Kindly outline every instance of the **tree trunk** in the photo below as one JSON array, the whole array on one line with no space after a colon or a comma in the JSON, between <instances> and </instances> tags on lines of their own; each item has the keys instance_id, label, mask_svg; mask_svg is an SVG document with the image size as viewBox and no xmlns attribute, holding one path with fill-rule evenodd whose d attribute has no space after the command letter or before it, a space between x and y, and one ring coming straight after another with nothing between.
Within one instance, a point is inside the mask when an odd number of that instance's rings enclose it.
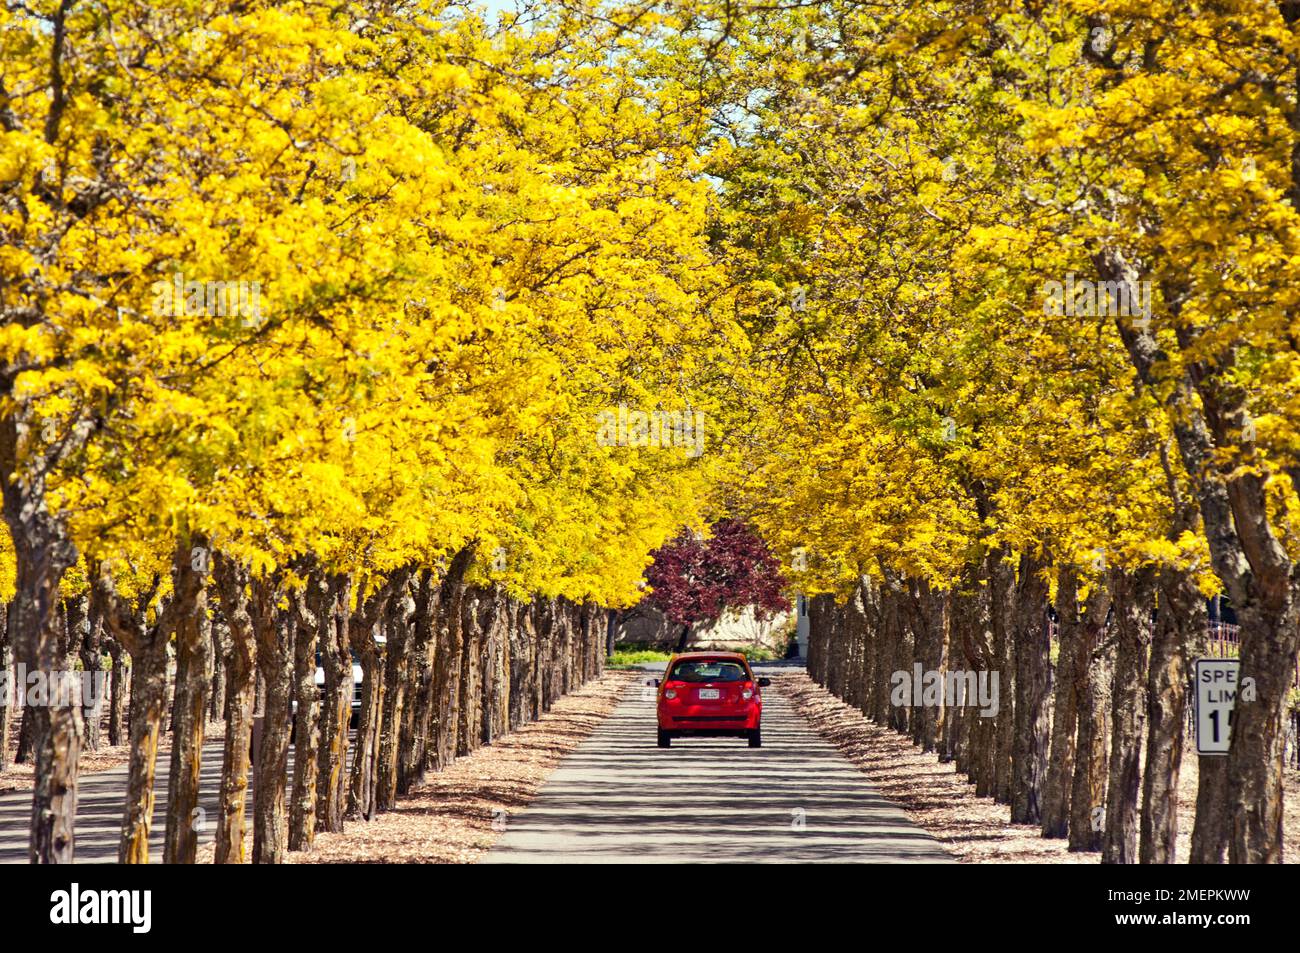
<instances>
[{"instance_id":1,"label":"tree trunk","mask_svg":"<svg viewBox=\"0 0 1300 953\"><path fill-rule=\"evenodd\" d=\"M328 624L331 608L328 583L321 572L316 570L308 573L305 591L294 595L292 602L296 616L296 637L294 642L293 695L296 705L293 726L294 745L292 791L290 802L288 845L291 851L310 852L317 827L316 817L319 741L319 692L315 682L316 659L320 628Z\"/></svg>"},{"instance_id":2,"label":"tree trunk","mask_svg":"<svg viewBox=\"0 0 1300 953\"><path fill-rule=\"evenodd\" d=\"M1189 862L1193 864L1222 864L1227 854L1231 835L1231 823L1228 813L1229 791L1228 762L1226 756L1198 756L1198 788Z\"/></svg>"},{"instance_id":3,"label":"tree trunk","mask_svg":"<svg viewBox=\"0 0 1300 953\"><path fill-rule=\"evenodd\" d=\"M160 580L155 578L151 586L137 595L133 605L129 605L117 595L106 565L100 569L91 594L115 640L131 655L128 782L119 853L119 863L149 863L149 837L154 805L154 781L167 682L167 646L174 623L174 608L170 600L157 608L154 624L149 624L148 617Z\"/></svg>"},{"instance_id":4,"label":"tree trunk","mask_svg":"<svg viewBox=\"0 0 1300 953\"><path fill-rule=\"evenodd\" d=\"M1014 568L1007 558L1009 551L1002 547L987 556L987 572L989 583L989 610L993 641L992 650L999 677L999 710L995 719L994 736L992 795L997 803L1011 804L1013 799L1013 783L1012 760L1016 736L1017 702L1015 653L1016 601Z\"/></svg>"},{"instance_id":5,"label":"tree trunk","mask_svg":"<svg viewBox=\"0 0 1300 953\"><path fill-rule=\"evenodd\" d=\"M286 786L290 741L290 706L296 621L293 614L276 608L281 596L280 579L251 579L250 613L257 644L257 664L265 684L265 699L254 779L254 816L252 861L256 864L278 864L284 862L287 846Z\"/></svg>"},{"instance_id":6,"label":"tree trunk","mask_svg":"<svg viewBox=\"0 0 1300 953\"><path fill-rule=\"evenodd\" d=\"M1047 759L1049 719L1046 702L1051 688L1050 640L1045 610L1048 587L1039 574L1040 563L1027 555L1022 555L1018 574L1016 624L1014 642L1015 676L1015 717L1016 727L1012 759L1013 798L1011 819L1013 823L1041 823L1041 790Z\"/></svg>"},{"instance_id":7,"label":"tree trunk","mask_svg":"<svg viewBox=\"0 0 1300 953\"><path fill-rule=\"evenodd\" d=\"M390 810L396 803L398 776L398 758L401 726L405 713L408 659L408 647L411 636L411 624L415 610L415 604L404 583L400 591L391 599L383 621L387 633L382 676L385 681L377 762L376 793L376 811ZM409 571L403 574L409 582Z\"/></svg>"},{"instance_id":8,"label":"tree trunk","mask_svg":"<svg viewBox=\"0 0 1300 953\"><path fill-rule=\"evenodd\" d=\"M209 693L209 708L206 719L212 723L224 722L227 716L226 707L227 699L226 682L231 651L231 643L228 625L223 621L214 621L212 625L213 671L211 686Z\"/></svg>"},{"instance_id":9,"label":"tree trunk","mask_svg":"<svg viewBox=\"0 0 1300 953\"><path fill-rule=\"evenodd\" d=\"M457 744L458 705L460 694L460 620L460 587L454 587L452 600L440 603L437 614L436 646L434 664L434 701L431 709L433 723L431 755L433 769L442 770L454 760Z\"/></svg>"},{"instance_id":10,"label":"tree trunk","mask_svg":"<svg viewBox=\"0 0 1300 953\"><path fill-rule=\"evenodd\" d=\"M354 751L346 817L371 820L376 812L376 788L379 772L378 767L379 746L383 725L385 680L382 673L383 655L375 638L388 610L390 601L405 585L409 577L409 570L398 570L367 599L364 590L358 594L357 610L350 619L349 637L353 650L360 658L363 672L362 707L358 723L356 747Z\"/></svg>"},{"instance_id":11,"label":"tree trunk","mask_svg":"<svg viewBox=\"0 0 1300 953\"><path fill-rule=\"evenodd\" d=\"M177 654L177 685L163 857L165 864L195 863L199 834L204 825L198 803L204 735L213 665L211 626L207 608L208 559L205 543L199 539L194 547L182 546L174 558L173 597Z\"/></svg>"},{"instance_id":12,"label":"tree trunk","mask_svg":"<svg viewBox=\"0 0 1300 953\"><path fill-rule=\"evenodd\" d=\"M1139 862L1175 864L1178 826L1178 784L1184 747L1189 661L1195 633L1205 631L1205 603L1190 574L1167 568L1160 575L1161 604L1153 637L1148 673L1146 758L1143 773L1143 801L1140 827Z\"/></svg>"},{"instance_id":13,"label":"tree trunk","mask_svg":"<svg viewBox=\"0 0 1300 953\"><path fill-rule=\"evenodd\" d=\"M104 642L103 635L103 619L87 595L78 600L81 611L85 613L83 636L79 641L78 652L90 693L90 697L83 697L82 719L85 731L83 741L86 751L99 751L105 698L105 680L103 670Z\"/></svg>"},{"instance_id":14,"label":"tree trunk","mask_svg":"<svg viewBox=\"0 0 1300 953\"><path fill-rule=\"evenodd\" d=\"M1107 768L1111 673L1113 669L1114 643L1107 635L1110 604L1109 578L1104 577L1096 581L1085 603L1085 611L1080 621L1081 636L1075 661L1075 676L1078 687L1078 719L1075 749L1075 767L1070 801L1069 846L1070 851L1096 851L1101 849Z\"/></svg>"},{"instance_id":15,"label":"tree trunk","mask_svg":"<svg viewBox=\"0 0 1300 953\"><path fill-rule=\"evenodd\" d=\"M1228 855L1229 863L1281 863L1283 846L1283 775L1286 701L1297 662L1297 650L1300 646L1300 620L1296 618L1297 601L1289 592L1278 595L1278 607L1248 605L1237 608L1240 627L1240 680L1232 721L1227 767L1229 799L1226 807L1232 824ZM1245 688L1253 683L1254 699L1247 697Z\"/></svg>"},{"instance_id":16,"label":"tree trunk","mask_svg":"<svg viewBox=\"0 0 1300 953\"><path fill-rule=\"evenodd\" d=\"M910 602L914 648L913 660L921 664L923 672L941 672L943 668L943 600L925 580L913 580L910 585ZM938 730L943 711L942 704L925 704L923 699L913 699L914 705L913 740L927 752L935 750Z\"/></svg>"},{"instance_id":17,"label":"tree trunk","mask_svg":"<svg viewBox=\"0 0 1300 953\"><path fill-rule=\"evenodd\" d=\"M864 615L864 646L862 710L865 716L874 720L881 706L880 694L888 689L888 673L882 663L880 652L881 642L880 634L881 612L879 587L871 576L863 574L859 591Z\"/></svg>"},{"instance_id":18,"label":"tree trunk","mask_svg":"<svg viewBox=\"0 0 1300 953\"><path fill-rule=\"evenodd\" d=\"M384 683L381 672L382 658L372 639L370 647L358 647L363 675L362 696L352 767L347 810L347 818L370 820L374 817L379 735L382 728Z\"/></svg>"},{"instance_id":19,"label":"tree trunk","mask_svg":"<svg viewBox=\"0 0 1300 953\"><path fill-rule=\"evenodd\" d=\"M686 651L689 644L692 633L692 625L688 623L682 626L682 630L680 634L674 650L678 654Z\"/></svg>"},{"instance_id":20,"label":"tree trunk","mask_svg":"<svg viewBox=\"0 0 1300 953\"><path fill-rule=\"evenodd\" d=\"M132 687L130 707L130 752L128 766L128 785L119 858L120 863L149 863L149 835L154 805L154 782L166 687L167 641L157 633L143 635L132 654Z\"/></svg>"},{"instance_id":21,"label":"tree trunk","mask_svg":"<svg viewBox=\"0 0 1300 953\"><path fill-rule=\"evenodd\" d=\"M481 719L480 708L482 693L480 668L482 632L479 615L485 592L476 588L468 592L462 606L460 657L461 661L460 696L458 707L457 743L456 754L463 757L479 747L481 735ZM556 637L553 646L554 652L551 657L553 679L550 683L554 698L558 695L562 677L562 659L559 654L561 639ZM553 613L554 629L558 629L560 623Z\"/></svg>"},{"instance_id":22,"label":"tree trunk","mask_svg":"<svg viewBox=\"0 0 1300 953\"><path fill-rule=\"evenodd\" d=\"M23 717L19 721L18 740L15 755L15 763L20 764L30 763L34 756L33 729L34 719Z\"/></svg>"},{"instance_id":23,"label":"tree trunk","mask_svg":"<svg viewBox=\"0 0 1300 953\"><path fill-rule=\"evenodd\" d=\"M535 718L534 700L536 696L534 677L536 662L536 635L531 607L525 603L514 606L515 621L512 634L514 641L511 654L511 729L515 730Z\"/></svg>"},{"instance_id":24,"label":"tree trunk","mask_svg":"<svg viewBox=\"0 0 1300 953\"><path fill-rule=\"evenodd\" d=\"M130 670L127 664L128 657L120 642L115 638L107 638L106 647L111 659L111 668L109 698L108 742L110 746L118 746L124 743L124 734L128 730L126 712L126 705L129 688Z\"/></svg>"},{"instance_id":25,"label":"tree trunk","mask_svg":"<svg viewBox=\"0 0 1300 953\"><path fill-rule=\"evenodd\" d=\"M1041 827L1043 838L1062 838L1068 835L1070 795L1073 781L1079 693L1084 677L1078 657L1081 650L1080 642L1082 637L1078 606L1078 580L1074 567L1066 566L1060 570L1057 587L1056 609L1058 620L1058 659L1055 670L1050 754L1043 783L1041 812L1042 816Z\"/></svg>"},{"instance_id":26,"label":"tree trunk","mask_svg":"<svg viewBox=\"0 0 1300 953\"><path fill-rule=\"evenodd\" d=\"M3 512L15 553L15 592L8 611L8 632L15 662L25 664L29 672L54 673L65 669L55 622L59 586L66 572L78 559L77 550L69 539L63 522L49 512L45 502L46 468L53 462L38 452L28 457L22 447L36 422L26 401L21 401L0 419L0 492L3 496ZM36 758L30 829L29 856L33 863L69 863L73 861L78 767L81 734L79 706L28 707L22 722L29 727ZM70 433L61 443L64 452L71 452L79 440Z\"/></svg>"},{"instance_id":27,"label":"tree trunk","mask_svg":"<svg viewBox=\"0 0 1300 953\"><path fill-rule=\"evenodd\" d=\"M413 616L407 691L408 695L407 712L400 735L398 793L407 793L424 780L428 759L428 744L432 730L433 714L433 668L436 645L436 618L438 587L434 583L432 570L426 569L420 573L415 588L415 608Z\"/></svg>"},{"instance_id":28,"label":"tree trunk","mask_svg":"<svg viewBox=\"0 0 1300 953\"><path fill-rule=\"evenodd\" d=\"M1117 572L1114 576L1114 591L1116 638L1115 668L1112 695L1112 723L1110 761L1102 850L1102 863L1132 864L1138 862L1138 822L1139 762L1145 713L1145 693L1149 647L1152 640L1152 611L1156 587L1156 570L1144 567L1132 572Z\"/></svg>"},{"instance_id":29,"label":"tree trunk","mask_svg":"<svg viewBox=\"0 0 1300 953\"><path fill-rule=\"evenodd\" d=\"M343 831L348 789L347 756L355 684L349 634L350 622L351 578L346 575L332 575L328 581L327 607L321 619L321 651L324 682L320 751L318 756L317 827L326 833Z\"/></svg>"},{"instance_id":30,"label":"tree trunk","mask_svg":"<svg viewBox=\"0 0 1300 953\"><path fill-rule=\"evenodd\" d=\"M826 633L825 640L826 675L826 688L835 697L843 700L845 693L846 644L843 608L837 604L831 595L826 603L825 616Z\"/></svg>"},{"instance_id":31,"label":"tree trunk","mask_svg":"<svg viewBox=\"0 0 1300 953\"><path fill-rule=\"evenodd\" d=\"M892 635L891 645L893 652L892 664L895 672L900 672L911 678L914 654L913 645L906 622L907 614L906 602L909 597L898 580L891 588L891 610L889 618ZM908 705L891 705L891 727L902 733L909 733L913 709Z\"/></svg>"},{"instance_id":32,"label":"tree trunk","mask_svg":"<svg viewBox=\"0 0 1300 953\"><path fill-rule=\"evenodd\" d=\"M214 558L214 574L223 614L229 630L231 648L226 706L226 731L224 741L214 862L218 864L242 864L246 856L246 820L255 694L257 642L251 615L246 571L219 553Z\"/></svg>"},{"instance_id":33,"label":"tree trunk","mask_svg":"<svg viewBox=\"0 0 1300 953\"><path fill-rule=\"evenodd\" d=\"M8 628L8 603L0 603L0 680L8 684L12 684L13 673ZM11 725L11 713L14 709L7 699L0 697L0 774L8 768L8 754Z\"/></svg>"},{"instance_id":34,"label":"tree trunk","mask_svg":"<svg viewBox=\"0 0 1300 953\"><path fill-rule=\"evenodd\" d=\"M481 739L483 745L488 745L508 730L509 679L509 607L504 593L499 587L491 591L488 614L484 626L483 669L484 696ZM575 660L572 678L574 688L585 681L589 662L583 617L586 613L576 610L579 616L574 638Z\"/></svg>"}]
</instances>

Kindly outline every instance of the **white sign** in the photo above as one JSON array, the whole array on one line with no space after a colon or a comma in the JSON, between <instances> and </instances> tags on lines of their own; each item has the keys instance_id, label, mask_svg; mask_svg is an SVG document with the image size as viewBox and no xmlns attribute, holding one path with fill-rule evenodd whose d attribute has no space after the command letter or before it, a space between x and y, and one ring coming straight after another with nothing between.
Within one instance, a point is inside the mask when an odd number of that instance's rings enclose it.
<instances>
[{"instance_id":1,"label":"white sign","mask_svg":"<svg viewBox=\"0 0 1300 953\"><path fill-rule=\"evenodd\" d=\"M1195 705L1197 752L1202 755L1222 755L1228 753L1233 710L1237 699L1240 664L1237 659L1202 658L1195 661Z\"/></svg>"}]
</instances>

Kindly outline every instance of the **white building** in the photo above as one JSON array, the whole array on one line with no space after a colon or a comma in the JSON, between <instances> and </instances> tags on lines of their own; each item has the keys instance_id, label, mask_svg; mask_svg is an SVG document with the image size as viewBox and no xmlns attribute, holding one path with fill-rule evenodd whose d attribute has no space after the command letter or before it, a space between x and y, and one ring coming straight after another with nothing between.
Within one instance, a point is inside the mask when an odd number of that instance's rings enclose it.
<instances>
[{"instance_id":1,"label":"white building","mask_svg":"<svg viewBox=\"0 0 1300 953\"><path fill-rule=\"evenodd\" d=\"M808 599L804 594L798 594L796 600L796 610L797 614L796 633L800 658L807 658L807 651L809 630Z\"/></svg>"}]
</instances>

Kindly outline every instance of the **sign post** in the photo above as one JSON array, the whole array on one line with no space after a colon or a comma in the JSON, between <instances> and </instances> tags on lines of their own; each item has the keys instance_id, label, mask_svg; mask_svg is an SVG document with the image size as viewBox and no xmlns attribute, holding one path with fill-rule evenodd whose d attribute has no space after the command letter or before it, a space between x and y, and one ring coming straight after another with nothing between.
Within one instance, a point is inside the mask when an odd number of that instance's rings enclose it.
<instances>
[{"instance_id":1,"label":"sign post","mask_svg":"<svg viewBox=\"0 0 1300 953\"><path fill-rule=\"evenodd\" d=\"M1237 696L1240 666L1238 659L1216 658L1202 658L1195 661L1195 709L1197 752L1201 755L1227 755L1229 747L1231 722Z\"/></svg>"}]
</instances>

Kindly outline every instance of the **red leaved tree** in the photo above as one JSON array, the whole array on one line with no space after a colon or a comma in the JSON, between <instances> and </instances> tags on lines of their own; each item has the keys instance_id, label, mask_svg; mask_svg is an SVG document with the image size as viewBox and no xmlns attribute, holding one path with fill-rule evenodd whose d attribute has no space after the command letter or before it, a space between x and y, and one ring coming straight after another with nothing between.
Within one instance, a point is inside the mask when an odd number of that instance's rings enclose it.
<instances>
[{"instance_id":1,"label":"red leaved tree","mask_svg":"<svg viewBox=\"0 0 1300 953\"><path fill-rule=\"evenodd\" d=\"M646 599L671 622L683 626L676 650L684 651L696 626L717 620L725 610L753 606L759 618L763 619L778 611L788 611L791 605L782 592L785 584L778 561L758 534L742 520L727 518L713 524L711 537L704 541L688 530L654 552L653 563L646 572L646 580L653 590Z\"/></svg>"}]
</instances>

